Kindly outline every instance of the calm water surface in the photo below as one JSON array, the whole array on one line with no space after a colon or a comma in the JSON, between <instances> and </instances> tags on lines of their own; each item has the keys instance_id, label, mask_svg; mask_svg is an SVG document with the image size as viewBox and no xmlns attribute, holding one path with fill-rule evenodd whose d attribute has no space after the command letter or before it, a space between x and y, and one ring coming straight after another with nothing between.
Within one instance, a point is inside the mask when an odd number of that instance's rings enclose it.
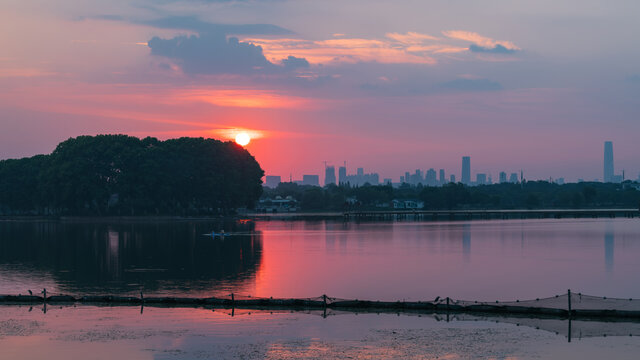
<instances>
[{"instance_id":1,"label":"calm water surface","mask_svg":"<svg viewBox=\"0 0 640 360\"><path fill-rule=\"evenodd\" d=\"M49 307L45 314L40 306L0 306L0 359L46 360L92 359L167 359L411 359L636 359L640 349L640 336L581 337L576 330L570 343L564 333L555 333L553 324L544 324L538 329L529 325L517 325L499 319L459 319L453 316L448 323L443 316L413 316L390 314L361 314L335 313L323 318L320 313L299 313L246 310L159 308L121 307ZM567 328L567 320L556 320L560 332Z\"/></svg>"},{"instance_id":2,"label":"calm water surface","mask_svg":"<svg viewBox=\"0 0 640 360\"><path fill-rule=\"evenodd\" d=\"M366 223L323 221L247 221L223 224L211 221L123 222L119 223L0 221L0 293L26 293L29 288L37 292L46 287L50 293L83 294L137 294L141 289L148 295L212 296L232 293L268 297L309 297L327 294L332 297L389 300L419 300L448 296L460 299L483 300L538 298L571 291L614 297L640 298L640 219L606 219L564 220L524 220L453 222L370 222ZM222 229L235 234L222 239L201 235Z\"/></svg>"}]
</instances>

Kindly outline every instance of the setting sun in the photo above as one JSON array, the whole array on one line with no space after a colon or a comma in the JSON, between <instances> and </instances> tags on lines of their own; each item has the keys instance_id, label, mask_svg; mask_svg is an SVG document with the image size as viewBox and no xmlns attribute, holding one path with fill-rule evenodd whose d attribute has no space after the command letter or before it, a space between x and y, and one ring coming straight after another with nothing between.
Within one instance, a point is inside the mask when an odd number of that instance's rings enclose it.
<instances>
[{"instance_id":1,"label":"setting sun","mask_svg":"<svg viewBox=\"0 0 640 360\"><path fill-rule=\"evenodd\" d=\"M246 146L251 140L250 136L246 133L243 132L236 135L235 139L236 143L242 146Z\"/></svg>"}]
</instances>

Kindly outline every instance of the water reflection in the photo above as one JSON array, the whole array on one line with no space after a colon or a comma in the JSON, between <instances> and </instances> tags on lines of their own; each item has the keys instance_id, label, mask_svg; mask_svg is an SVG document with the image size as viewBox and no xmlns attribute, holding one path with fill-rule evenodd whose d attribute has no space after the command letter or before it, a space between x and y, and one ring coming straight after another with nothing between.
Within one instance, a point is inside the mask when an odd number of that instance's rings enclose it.
<instances>
[{"instance_id":1,"label":"water reflection","mask_svg":"<svg viewBox=\"0 0 640 360\"><path fill-rule=\"evenodd\" d=\"M262 242L260 233L255 231L253 224L225 224L224 229L243 235L214 238L201 235L222 228L222 224L209 222L129 223L106 224L98 223L29 222L1 222L0 227L0 269L9 279L22 276L31 277L31 287L55 286L50 290L68 293L137 293L141 289L149 293L190 293L210 294L219 292L244 291L254 280L262 260ZM6 280L0 283L0 293L26 292L20 283L12 283ZM47 274L53 278L54 284L38 283L39 274Z\"/></svg>"},{"instance_id":2,"label":"water reflection","mask_svg":"<svg viewBox=\"0 0 640 360\"><path fill-rule=\"evenodd\" d=\"M571 320L572 330L567 329L569 321L556 319L488 316L475 316L463 314L439 315L409 313L401 314L388 314L332 312L326 319L319 311L309 313L230 309L214 309L149 308L140 316L129 307L53 307L48 314L12 306L0 308L0 322L2 358L65 360L79 358L110 359L114 358L131 359L224 359L228 358L261 359L283 358L364 359L398 359L421 358L465 359L470 358L494 359L567 358L592 359L635 359L640 342L638 322L611 323ZM588 341L566 342L568 338L580 339L589 337Z\"/></svg>"},{"instance_id":3,"label":"water reflection","mask_svg":"<svg viewBox=\"0 0 640 360\"><path fill-rule=\"evenodd\" d=\"M332 254L336 252L336 240L337 240L340 253L345 253L347 246L347 242L349 227L349 223L331 222L327 222L324 224L325 242L326 250L327 254Z\"/></svg>"},{"instance_id":4,"label":"water reflection","mask_svg":"<svg viewBox=\"0 0 640 360\"><path fill-rule=\"evenodd\" d=\"M46 287L52 291L76 294L93 293L128 293L137 295L140 288L149 293L185 296L207 296L233 293L267 297L312 297L324 294L335 297L394 301L403 299L417 301L442 297L485 301L529 299L573 291L611 297L640 297L640 290L635 277L640 268L640 230L635 219L538 220L479 221L467 222L374 222L310 221L259 221L243 224L187 221L120 223L0 222L0 293L21 293ZM244 235L213 239L201 235L222 229ZM617 248L614 272L614 244Z\"/></svg>"},{"instance_id":5,"label":"water reflection","mask_svg":"<svg viewBox=\"0 0 640 360\"><path fill-rule=\"evenodd\" d=\"M471 248L471 224L467 223L463 225L463 231L462 244L464 261L467 262L471 261L470 260Z\"/></svg>"},{"instance_id":6,"label":"water reflection","mask_svg":"<svg viewBox=\"0 0 640 360\"><path fill-rule=\"evenodd\" d=\"M609 220L606 224L605 229L604 243L605 249L605 267L607 272L609 273L613 270L614 260L614 240L615 240L613 227L613 223Z\"/></svg>"}]
</instances>

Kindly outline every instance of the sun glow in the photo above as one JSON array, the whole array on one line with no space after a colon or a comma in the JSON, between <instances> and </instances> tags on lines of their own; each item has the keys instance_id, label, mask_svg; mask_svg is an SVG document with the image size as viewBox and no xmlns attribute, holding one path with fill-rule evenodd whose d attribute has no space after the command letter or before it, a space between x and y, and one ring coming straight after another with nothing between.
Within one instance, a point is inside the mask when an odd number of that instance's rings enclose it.
<instances>
[{"instance_id":1,"label":"sun glow","mask_svg":"<svg viewBox=\"0 0 640 360\"><path fill-rule=\"evenodd\" d=\"M238 134L237 134L235 138L236 143L242 146L246 146L251 140L250 136L247 133L243 132Z\"/></svg>"}]
</instances>

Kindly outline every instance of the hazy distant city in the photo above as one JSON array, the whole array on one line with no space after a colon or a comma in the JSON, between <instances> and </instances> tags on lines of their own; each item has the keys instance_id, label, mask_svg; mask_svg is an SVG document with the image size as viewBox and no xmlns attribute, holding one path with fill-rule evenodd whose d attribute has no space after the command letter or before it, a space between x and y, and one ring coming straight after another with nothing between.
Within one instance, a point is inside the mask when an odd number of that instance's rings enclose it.
<instances>
[{"instance_id":1,"label":"hazy distant city","mask_svg":"<svg viewBox=\"0 0 640 360\"><path fill-rule=\"evenodd\" d=\"M356 168L356 172L349 174L346 161L343 166L339 166L336 175L336 167L332 165L325 165L324 174L324 182L320 182L320 174L305 174L301 180L294 180L291 176L284 178L278 175L266 175L264 186L275 189L281 182L289 182L301 185L316 186L339 185L360 186L367 184L374 185L391 185L397 188L403 184L429 186L442 186L449 183L460 183L469 186L491 185L497 183L518 183L528 180L540 180L547 181L561 185L565 183L565 177L542 179L527 179L524 169L509 172L501 171L495 179L492 174L479 172L471 173L471 156L463 156L461 160L461 169L459 178L453 173L449 173L444 169L438 169L430 168L425 171L418 169L407 171L398 178L381 178L377 172L366 173L364 168L360 167ZM578 179L578 182L593 181L593 182L620 183L626 180L632 180L625 176L624 170L619 174L615 174L614 162L613 141L604 141L603 174L602 179ZM636 180L640 182L640 172Z\"/></svg>"}]
</instances>

